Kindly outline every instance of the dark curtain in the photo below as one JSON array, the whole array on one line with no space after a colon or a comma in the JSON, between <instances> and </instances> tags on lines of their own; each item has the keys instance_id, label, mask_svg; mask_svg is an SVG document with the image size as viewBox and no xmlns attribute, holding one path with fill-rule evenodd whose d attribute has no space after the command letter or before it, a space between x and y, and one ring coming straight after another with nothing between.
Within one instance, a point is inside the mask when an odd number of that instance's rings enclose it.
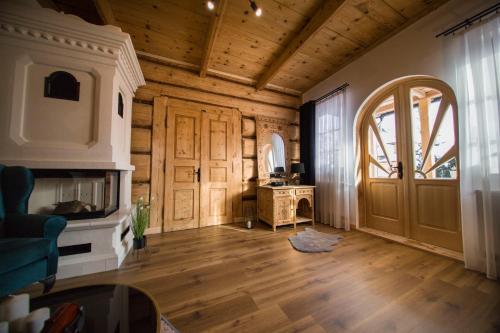
<instances>
[{"instance_id":1,"label":"dark curtain","mask_svg":"<svg viewBox=\"0 0 500 333\"><path fill-rule=\"evenodd\" d=\"M315 168L314 164L315 160L315 101L310 101L300 107L300 159L305 168L305 173L301 177L301 184L310 185L315 185Z\"/></svg>"}]
</instances>

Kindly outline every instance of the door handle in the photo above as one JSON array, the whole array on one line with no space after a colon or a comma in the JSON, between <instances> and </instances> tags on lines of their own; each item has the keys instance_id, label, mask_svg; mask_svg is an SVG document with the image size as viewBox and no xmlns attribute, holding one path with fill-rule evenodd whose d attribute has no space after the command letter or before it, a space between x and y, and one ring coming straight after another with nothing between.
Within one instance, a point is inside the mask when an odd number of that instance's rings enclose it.
<instances>
[{"instance_id":1,"label":"door handle","mask_svg":"<svg viewBox=\"0 0 500 333\"><path fill-rule=\"evenodd\" d=\"M198 171L196 171L193 173L197 175L197 182L200 182L201 178L201 171L199 167L197 170Z\"/></svg>"},{"instance_id":2,"label":"door handle","mask_svg":"<svg viewBox=\"0 0 500 333\"><path fill-rule=\"evenodd\" d=\"M404 178L403 177L403 165L401 161L399 162L398 163L396 167L391 167L393 171L397 171L398 177L400 179Z\"/></svg>"}]
</instances>

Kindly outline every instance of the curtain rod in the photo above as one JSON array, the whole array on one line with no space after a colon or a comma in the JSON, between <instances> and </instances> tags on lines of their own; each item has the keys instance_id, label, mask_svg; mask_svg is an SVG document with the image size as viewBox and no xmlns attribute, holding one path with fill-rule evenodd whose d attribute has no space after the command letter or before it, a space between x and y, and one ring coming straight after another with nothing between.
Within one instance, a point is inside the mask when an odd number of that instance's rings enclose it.
<instances>
[{"instance_id":1,"label":"curtain rod","mask_svg":"<svg viewBox=\"0 0 500 333\"><path fill-rule=\"evenodd\" d=\"M316 102L316 103L325 99L341 91L346 89L349 85L348 83L345 83L340 86L336 88L324 95L313 101Z\"/></svg>"},{"instance_id":2,"label":"curtain rod","mask_svg":"<svg viewBox=\"0 0 500 333\"><path fill-rule=\"evenodd\" d=\"M442 32L435 36L437 38L441 36L447 36L463 28L467 28L472 25L478 21L481 21L482 18L486 16L495 13L496 15L500 9L500 2L486 9L475 15L468 18L454 26Z\"/></svg>"}]
</instances>

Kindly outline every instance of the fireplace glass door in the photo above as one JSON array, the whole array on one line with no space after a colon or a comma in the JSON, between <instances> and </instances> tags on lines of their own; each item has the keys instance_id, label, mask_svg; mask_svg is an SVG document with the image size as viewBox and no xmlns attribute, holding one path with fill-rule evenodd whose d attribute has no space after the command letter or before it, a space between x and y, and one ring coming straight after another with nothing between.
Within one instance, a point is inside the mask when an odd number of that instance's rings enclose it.
<instances>
[{"instance_id":1,"label":"fireplace glass door","mask_svg":"<svg viewBox=\"0 0 500 333\"><path fill-rule=\"evenodd\" d=\"M57 170L35 169L33 172L35 176L35 186L29 201L29 214L39 214L60 215L65 217L69 220L104 218L119 209L119 182L120 178L119 171L113 170Z\"/></svg>"}]
</instances>

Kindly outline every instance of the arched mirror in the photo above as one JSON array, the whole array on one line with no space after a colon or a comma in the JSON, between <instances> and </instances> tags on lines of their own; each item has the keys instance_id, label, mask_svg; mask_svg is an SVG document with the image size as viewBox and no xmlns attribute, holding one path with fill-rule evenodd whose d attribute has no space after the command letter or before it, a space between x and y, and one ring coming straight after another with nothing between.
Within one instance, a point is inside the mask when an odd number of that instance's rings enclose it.
<instances>
[{"instance_id":1,"label":"arched mirror","mask_svg":"<svg viewBox=\"0 0 500 333\"><path fill-rule=\"evenodd\" d=\"M280 135L276 133L272 133L271 138L271 142L266 144L264 149L265 153L266 168L266 172L269 173L275 172L277 167L282 167L284 171L286 167L285 162L285 145L283 139Z\"/></svg>"},{"instance_id":2,"label":"arched mirror","mask_svg":"<svg viewBox=\"0 0 500 333\"><path fill-rule=\"evenodd\" d=\"M280 173L285 176L290 170L290 158L288 152L288 144L289 140L288 131L288 125L287 120L261 116L257 116L256 121L257 147L258 169L258 184L261 185L269 183L271 174L274 173Z\"/></svg>"}]
</instances>

